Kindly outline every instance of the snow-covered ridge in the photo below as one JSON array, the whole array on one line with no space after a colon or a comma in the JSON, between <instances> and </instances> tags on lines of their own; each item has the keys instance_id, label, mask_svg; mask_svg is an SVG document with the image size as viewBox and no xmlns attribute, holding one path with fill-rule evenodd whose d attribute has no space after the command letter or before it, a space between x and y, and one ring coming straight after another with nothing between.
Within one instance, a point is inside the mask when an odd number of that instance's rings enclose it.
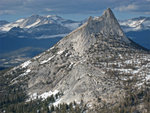
<instances>
[{"instance_id":1,"label":"snow-covered ridge","mask_svg":"<svg viewBox=\"0 0 150 113\"><path fill-rule=\"evenodd\" d=\"M150 18L148 17L138 17L140 18L135 18L122 21L119 21L120 24L125 32L133 31L137 31L141 30L150 29Z\"/></svg>"},{"instance_id":2,"label":"snow-covered ridge","mask_svg":"<svg viewBox=\"0 0 150 113\"><path fill-rule=\"evenodd\" d=\"M58 24L68 28L71 30L73 30L79 27L82 23L83 22L68 20L64 19L61 17L54 15L41 16L37 15L33 15L27 18L23 18L18 20L14 22L13 22L0 26L0 31L6 32L10 30L10 29L14 27L18 27L28 29L34 27L35 27L46 24ZM132 31L136 31L146 29L150 29L150 18L148 17L140 17L131 19L125 20L123 20L119 21L120 24L122 28L125 32ZM94 19L96 20L100 17L96 17Z\"/></svg>"},{"instance_id":3,"label":"snow-covered ridge","mask_svg":"<svg viewBox=\"0 0 150 113\"><path fill-rule=\"evenodd\" d=\"M22 28L27 29L34 27L35 27L46 24L58 24L68 28L71 30L73 30L77 28L78 26L79 28L80 22L69 20L64 19L58 16L54 15L41 16L37 15L33 15L27 18L20 19L14 22L9 23L4 25L0 27L0 31L4 31L6 32L13 28L14 27L18 27Z\"/></svg>"}]
</instances>

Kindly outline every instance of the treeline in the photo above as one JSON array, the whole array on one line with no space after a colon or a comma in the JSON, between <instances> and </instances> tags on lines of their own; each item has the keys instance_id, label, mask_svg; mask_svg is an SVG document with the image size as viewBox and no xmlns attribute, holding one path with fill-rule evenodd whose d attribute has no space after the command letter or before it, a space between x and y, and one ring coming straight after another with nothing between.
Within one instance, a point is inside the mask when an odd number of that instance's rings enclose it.
<instances>
[{"instance_id":1,"label":"treeline","mask_svg":"<svg viewBox=\"0 0 150 113\"><path fill-rule=\"evenodd\" d=\"M20 102L12 104L8 103L7 102L7 106L3 106L0 111L2 113L81 113L85 110L83 106L80 104L78 104L75 102L68 104L70 105L66 104L61 104L55 107L55 106L52 104L56 101L54 96L52 94L52 96L47 98L47 99L43 101L40 99L35 100L28 102Z\"/></svg>"}]
</instances>

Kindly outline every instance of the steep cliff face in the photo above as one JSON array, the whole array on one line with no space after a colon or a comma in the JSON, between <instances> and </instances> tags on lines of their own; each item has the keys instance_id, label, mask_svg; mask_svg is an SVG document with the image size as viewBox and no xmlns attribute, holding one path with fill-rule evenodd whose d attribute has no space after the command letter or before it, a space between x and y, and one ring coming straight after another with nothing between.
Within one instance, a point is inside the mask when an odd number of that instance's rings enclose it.
<instances>
[{"instance_id":1,"label":"steep cliff face","mask_svg":"<svg viewBox=\"0 0 150 113\"><path fill-rule=\"evenodd\" d=\"M39 96L46 92L50 91L55 92L60 92L64 95L60 97L57 103L69 103L75 101L80 102L82 99L86 104L92 105L98 103L100 104L109 103L113 104L117 102L119 97L123 95L125 91L124 86L124 82L130 78L136 77L138 79L134 87L138 87L139 85L143 85L143 81L145 78L149 81L150 63L150 56L148 52L127 38L121 29L115 17L110 9L107 9L101 17L94 18L90 17L87 22L77 29L69 34L61 40L55 45L51 48L41 54L13 69L6 73L13 77L9 84L23 83L28 95L30 96L30 99L34 99L34 95ZM100 98L101 102L98 101Z\"/></svg>"}]
</instances>

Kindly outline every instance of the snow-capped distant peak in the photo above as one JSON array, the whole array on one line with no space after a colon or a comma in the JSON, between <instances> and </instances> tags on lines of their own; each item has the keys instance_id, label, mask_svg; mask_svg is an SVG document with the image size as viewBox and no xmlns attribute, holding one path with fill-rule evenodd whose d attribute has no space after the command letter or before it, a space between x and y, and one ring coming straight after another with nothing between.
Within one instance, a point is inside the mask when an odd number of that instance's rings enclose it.
<instances>
[{"instance_id":1,"label":"snow-capped distant peak","mask_svg":"<svg viewBox=\"0 0 150 113\"><path fill-rule=\"evenodd\" d=\"M69 28L71 30L73 30L77 28L78 26L79 28L80 22L78 22L70 20L63 19L63 18L56 15L51 15L43 16L37 15L33 15L27 18L20 19L14 22L8 23L10 24L6 24L2 26L0 26L0 31L4 31L6 32L13 28L13 27L17 27L29 29L30 28L35 27L46 24L56 24Z\"/></svg>"},{"instance_id":2,"label":"snow-capped distant peak","mask_svg":"<svg viewBox=\"0 0 150 113\"><path fill-rule=\"evenodd\" d=\"M141 30L150 29L150 18L148 17L138 17L140 18L135 18L122 21L119 22L125 32L133 31L137 31Z\"/></svg>"},{"instance_id":3,"label":"snow-capped distant peak","mask_svg":"<svg viewBox=\"0 0 150 113\"><path fill-rule=\"evenodd\" d=\"M131 27L136 27L143 23L145 20L146 19L138 20L131 20L130 18L130 20L122 22L122 23L119 24L122 25L123 25Z\"/></svg>"}]
</instances>

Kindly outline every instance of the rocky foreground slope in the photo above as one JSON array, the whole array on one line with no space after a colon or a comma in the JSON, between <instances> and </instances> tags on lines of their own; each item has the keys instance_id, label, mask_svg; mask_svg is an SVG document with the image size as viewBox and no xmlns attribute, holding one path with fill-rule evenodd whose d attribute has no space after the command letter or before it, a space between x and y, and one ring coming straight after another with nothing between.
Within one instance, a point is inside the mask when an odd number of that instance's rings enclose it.
<instances>
[{"instance_id":1,"label":"rocky foreground slope","mask_svg":"<svg viewBox=\"0 0 150 113\"><path fill-rule=\"evenodd\" d=\"M24 63L19 66L12 69L2 76L10 76L9 85L20 84L20 87L25 88L26 93L29 95L28 101L36 99L37 97L41 98L45 98L51 95L59 92L63 95L53 104L56 105L63 103L69 103L74 101L79 102L82 100L89 108L93 108L95 104L96 105L102 106L105 104L110 105L115 105L124 96L126 91L125 87L129 80L136 79L132 87L138 88L142 87L145 83L149 83L150 77L150 56L149 51L141 47L126 37L111 10L107 9L101 17L89 18L87 22L80 27L69 34L61 40L54 46L43 53Z\"/></svg>"}]
</instances>

